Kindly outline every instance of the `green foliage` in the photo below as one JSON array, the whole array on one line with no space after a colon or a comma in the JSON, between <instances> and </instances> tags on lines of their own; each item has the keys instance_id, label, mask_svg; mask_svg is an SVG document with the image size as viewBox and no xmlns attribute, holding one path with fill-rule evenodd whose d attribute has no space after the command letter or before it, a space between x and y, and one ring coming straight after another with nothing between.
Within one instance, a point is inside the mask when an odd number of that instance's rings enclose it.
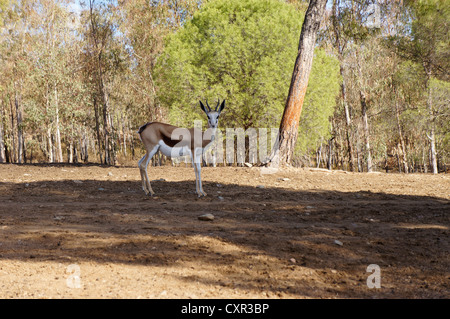
<instances>
[{"instance_id":1,"label":"green foliage","mask_svg":"<svg viewBox=\"0 0 450 319\"><path fill-rule=\"evenodd\" d=\"M207 98L211 102L218 98L227 99L227 110L222 121L224 125L244 127L273 125L281 116L284 99L286 95L295 59L299 32L302 20L301 15L291 6L275 0L265 1L247 0L243 1L229 0L220 0L207 3L179 32L170 37L165 51L159 63L157 78L160 89L160 99L164 105L169 106L171 122L181 125L191 125L193 119L199 116L198 100Z\"/></svg>"},{"instance_id":2,"label":"green foliage","mask_svg":"<svg viewBox=\"0 0 450 319\"><path fill-rule=\"evenodd\" d=\"M169 38L166 48L157 65L157 83L159 87L159 99L169 110L170 122L177 125L191 126L194 119L202 117L197 101L207 99L212 107L217 98L227 99L227 107L221 120L221 125L231 127L278 127L283 111L289 87L296 56L299 37L304 14L296 10L293 6L277 0L219 0L206 3L183 28ZM317 50L305 103L305 117L302 121L301 138L303 147L310 146L318 139L328 134L329 118L332 115L335 97L339 88L339 67L336 59L326 55L324 51Z\"/></svg>"},{"instance_id":3,"label":"green foliage","mask_svg":"<svg viewBox=\"0 0 450 319\"><path fill-rule=\"evenodd\" d=\"M448 49L449 43L449 35L450 6L449 2L445 0L427 0L413 1L406 1L409 15L405 18L409 20L405 24L407 27L402 30L397 35L390 37L388 45L397 47L399 54L405 58L420 63L429 72L436 76L448 79L448 73L450 53Z\"/></svg>"},{"instance_id":4,"label":"green foliage","mask_svg":"<svg viewBox=\"0 0 450 319\"><path fill-rule=\"evenodd\" d=\"M339 63L336 57L329 56L323 49L316 50L314 58L307 91L304 103L299 128L298 148L303 151L310 150L315 150L322 139L326 140L330 138L330 119L333 115L336 103L336 97L339 92L340 84L342 80L339 71Z\"/></svg>"},{"instance_id":5,"label":"green foliage","mask_svg":"<svg viewBox=\"0 0 450 319\"><path fill-rule=\"evenodd\" d=\"M4 17L6 16L6 12L10 1L8 0L0 0L0 27L4 25Z\"/></svg>"},{"instance_id":6,"label":"green foliage","mask_svg":"<svg viewBox=\"0 0 450 319\"><path fill-rule=\"evenodd\" d=\"M450 149L450 121L449 106L450 86L450 82L440 80L433 78L430 82L431 91L431 95L434 112L433 116L434 118L434 126L436 127L436 131L438 140L439 147L447 156Z\"/></svg>"},{"instance_id":7,"label":"green foliage","mask_svg":"<svg viewBox=\"0 0 450 319\"><path fill-rule=\"evenodd\" d=\"M409 135L413 136L426 130L427 123L425 115L428 113L426 109L426 92L424 80L425 76L422 66L409 60L408 60L401 63L400 64L397 71L394 75L394 83L397 88L400 100L400 102L405 109L401 115L401 119L404 124L403 130ZM408 108L405 106L414 106Z\"/></svg>"}]
</instances>

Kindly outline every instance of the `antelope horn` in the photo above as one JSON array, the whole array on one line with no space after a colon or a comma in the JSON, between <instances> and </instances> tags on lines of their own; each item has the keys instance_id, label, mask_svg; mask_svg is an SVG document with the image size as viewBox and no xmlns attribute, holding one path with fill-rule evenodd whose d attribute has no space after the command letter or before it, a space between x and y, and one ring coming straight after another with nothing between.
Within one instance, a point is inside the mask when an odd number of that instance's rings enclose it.
<instances>
[{"instance_id":1,"label":"antelope horn","mask_svg":"<svg viewBox=\"0 0 450 319\"><path fill-rule=\"evenodd\" d=\"M206 99L206 103L209 110L210 113L211 111L211 107L209 105L207 100Z\"/></svg>"},{"instance_id":2,"label":"antelope horn","mask_svg":"<svg viewBox=\"0 0 450 319\"><path fill-rule=\"evenodd\" d=\"M217 111L217 107L218 108L220 103L220 99L218 97L218 101L217 104L215 108L215 111Z\"/></svg>"}]
</instances>

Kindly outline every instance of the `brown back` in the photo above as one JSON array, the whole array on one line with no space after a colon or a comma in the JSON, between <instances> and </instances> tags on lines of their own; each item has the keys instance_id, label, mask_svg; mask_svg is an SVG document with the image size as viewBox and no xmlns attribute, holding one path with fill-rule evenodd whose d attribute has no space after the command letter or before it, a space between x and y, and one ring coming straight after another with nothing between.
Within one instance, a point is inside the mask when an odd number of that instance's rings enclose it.
<instances>
[{"instance_id":1,"label":"brown back","mask_svg":"<svg viewBox=\"0 0 450 319\"><path fill-rule=\"evenodd\" d=\"M198 136L201 141L201 147L203 148L212 142L211 136L212 136L211 131L207 131L203 132L197 129L192 128L188 129L183 129L169 124L157 122L149 122L140 127L138 131L144 144L150 146L158 144L161 139L166 145L171 147L178 146L189 146L192 151L194 147L200 147L200 145L195 145L190 141L194 141L194 133ZM174 133L175 129L179 129L180 130Z\"/></svg>"}]
</instances>

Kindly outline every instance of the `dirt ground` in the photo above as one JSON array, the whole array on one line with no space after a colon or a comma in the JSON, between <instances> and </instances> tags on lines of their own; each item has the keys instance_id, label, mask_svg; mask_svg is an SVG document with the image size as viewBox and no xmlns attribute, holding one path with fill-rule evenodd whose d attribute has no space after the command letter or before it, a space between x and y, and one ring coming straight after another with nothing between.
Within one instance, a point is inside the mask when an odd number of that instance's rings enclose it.
<instances>
[{"instance_id":1,"label":"dirt ground","mask_svg":"<svg viewBox=\"0 0 450 319\"><path fill-rule=\"evenodd\" d=\"M196 198L193 168L187 167L149 167L149 173L157 198L146 197L141 188L139 170L135 167L119 167L52 165L21 165L1 164L0 169L0 298L346 298L450 298L449 232L450 222L450 176L443 174L436 176L420 174L351 173L309 169L285 169L273 174L262 174L259 168L205 167L202 172L204 190L209 194L206 198ZM368 277L377 273L368 272L367 267L372 264L379 265L381 288L369 288L367 284ZM209 213L214 215L214 221L201 221L198 216ZM369 282L376 283L372 276Z\"/></svg>"}]
</instances>

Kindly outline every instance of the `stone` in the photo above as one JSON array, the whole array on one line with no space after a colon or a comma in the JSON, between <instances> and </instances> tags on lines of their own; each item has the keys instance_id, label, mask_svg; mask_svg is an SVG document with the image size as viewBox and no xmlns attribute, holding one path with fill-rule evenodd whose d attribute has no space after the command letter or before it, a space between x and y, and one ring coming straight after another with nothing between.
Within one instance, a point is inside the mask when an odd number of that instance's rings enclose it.
<instances>
[{"instance_id":1,"label":"stone","mask_svg":"<svg viewBox=\"0 0 450 319\"><path fill-rule=\"evenodd\" d=\"M204 214L199 216L198 219L204 221L213 221L214 219L214 215L213 215L209 213L208 214Z\"/></svg>"},{"instance_id":2,"label":"stone","mask_svg":"<svg viewBox=\"0 0 450 319\"><path fill-rule=\"evenodd\" d=\"M335 240L334 243L340 246L343 246L343 243L341 241L337 240Z\"/></svg>"}]
</instances>

